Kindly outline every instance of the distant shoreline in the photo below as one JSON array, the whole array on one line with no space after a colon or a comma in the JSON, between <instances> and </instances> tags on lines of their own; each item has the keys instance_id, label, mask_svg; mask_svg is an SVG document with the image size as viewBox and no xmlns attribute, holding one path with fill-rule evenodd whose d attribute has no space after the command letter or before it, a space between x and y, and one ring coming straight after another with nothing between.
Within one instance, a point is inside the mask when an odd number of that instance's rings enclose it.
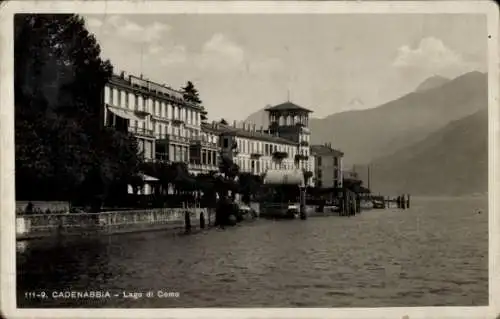
<instances>
[{"instance_id":1,"label":"distant shoreline","mask_svg":"<svg viewBox=\"0 0 500 319\"><path fill-rule=\"evenodd\" d=\"M481 193L483 194L478 194L458 195L454 196L450 195L411 195L411 199L418 200L478 200L482 199L487 200L488 198L488 193Z\"/></svg>"}]
</instances>

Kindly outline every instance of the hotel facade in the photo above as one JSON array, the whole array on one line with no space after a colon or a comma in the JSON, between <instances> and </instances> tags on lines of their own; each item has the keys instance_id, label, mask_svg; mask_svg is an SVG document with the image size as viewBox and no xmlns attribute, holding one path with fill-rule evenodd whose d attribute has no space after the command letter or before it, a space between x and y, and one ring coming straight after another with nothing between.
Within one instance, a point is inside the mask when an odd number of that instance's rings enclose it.
<instances>
[{"instance_id":1,"label":"hotel facade","mask_svg":"<svg viewBox=\"0 0 500 319\"><path fill-rule=\"evenodd\" d=\"M311 111L289 102L265 109L268 113L270 126L266 129L262 128L256 129L256 125L245 123L231 126L218 123L214 123L214 127L219 131L221 152L230 158L240 167L240 171L260 175L264 173L269 169L282 169L287 170L300 169L310 173L308 185L313 187L315 162L310 150L310 131L308 127L308 115Z\"/></svg>"},{"instance_id":2,"label":"hotel facade","mask_svg":"<svg viewBox=\"0 0 500 319\"><path fill-rule=\"evenodd\" d=\"M256 129L255 125L246 123L241 124L225 125L218 122L202 123L203 107L185 101L182 92L144 78L122 73L118 75L113 75L105 86L103 95L104 117L104 124L108 126L122 127L135 135L138 141L139 149L145 161L172 162L183 162L187 164L190 172L194 174L205 173L219 170L220 155L227 155L240 167L240 171L260 175L271 169L299 169L310 172L309 185L313 186L315 161L310 149L310 132L308 125L310 111L290 102L284 103L267 109L270 124L268 128Z\"/></svg>"},{"instance_id":3,"label":"hotel facade","mask_svg":"<svg viewBox=\"0 0 500 319\"><path fill-rule=\"evenodd\" d=\"M322 145L311 145L311 151L314 156L315 164L315 185L320 188L343 188L343 152L335 149L329 143Z\"/></svg>"},{"instance_id":4,"label":"hotel facade","mask_svg":"<svg viewBox=\"0 0 500 319\"><path fill-rule=\"evenodd\" d=\"M104 88L104 121L106 126L125 127L137 137L139 149L145 161L182 162L189 164L189 169L196 173L218 169L217 160L218 136L211 130L204 130L201 121L201 117L204 112L202 108L184 100L183 93L167 86L150 81L141 77L137 77L132 75L126 76L123 72L120 76L114 74Z\"/></svg>"}]
</instances>

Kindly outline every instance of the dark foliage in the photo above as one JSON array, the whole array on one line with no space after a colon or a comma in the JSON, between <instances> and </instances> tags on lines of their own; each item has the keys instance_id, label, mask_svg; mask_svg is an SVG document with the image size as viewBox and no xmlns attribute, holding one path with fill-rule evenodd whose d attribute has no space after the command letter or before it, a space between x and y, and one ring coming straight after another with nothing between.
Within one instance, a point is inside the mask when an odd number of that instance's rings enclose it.
<instances>
[{"instance_id":1,"label":"dark foliage","mask_svg":"<svg viewBox=\"0 0 500 319\"><path fill-rule=\"evenodd\" d=\"M107 196L112 185L122 184L137 172L139 161L136 140L127 133L118 132L113 129L103 127L102 112L102 93L105 84L113 72L109 61L103 61L100 57L100 49L94 37L86 29L82 17L70 14L22 14L15 16L14 58L16 169L16 194L19 199L37 199L41 200L56 199L72 200L77 198L87 203L91 202L97 205Z\"/></svg>"},{"instance_id":2,"label":"dark foliage","mask_svg":"<svg viewBox=\"0 0 500 319\"><path fill-rule=\"evenodd\" d=\"M194 84L190 81L188 81L185 87L182 88L184 100L197 105L201 107L202 112L201 116L201 120L204 121L207 119L205 110L203 106L201 106L202 100L200 99L198 90L195 88Z\"/></svg>"},{"instance_id":3,"label":"dark foliage","mask_svg":"<svg viewBox=\"0 0 500 319\"><path fill-rule=\"evenodd\" d=\"M313 175L314 174L310 171L303 170L304 182L307 184L309 180Z\"/></svg>"},{"instance_id":4,"label":"dark foliage","mask_svg":"<svg viewBox=\"0 0 500 319\"><path fill-rule=\"evenodd\" d=\"M221 154L221 160L219 164L219 169L222 174L229 180L234 180L234 179L239 173L239 166L233 162L233 160L228 156L224 154Z\"/></svg>"},{"instance_id":5,"label":"dark foliage","mask_svg":"<svg viewBox=\"0 0 500 319\"><path fill-rule=\"evenodd\" d=\"M239 192L242 196L242 201L248 204L251 200L254 195L258 193L262 185L262 177L248 173L241 173L239 176Z\"/></svg>"}]
</instances>

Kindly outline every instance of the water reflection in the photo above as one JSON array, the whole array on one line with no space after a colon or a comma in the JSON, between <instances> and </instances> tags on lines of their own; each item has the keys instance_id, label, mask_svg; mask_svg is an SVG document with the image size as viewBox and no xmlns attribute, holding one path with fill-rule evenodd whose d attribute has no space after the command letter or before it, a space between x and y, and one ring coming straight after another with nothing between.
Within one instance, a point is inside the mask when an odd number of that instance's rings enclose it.
<instances>
[{"instance_id":1,"label":"water reflection","mask_svg":"<svg viewBox=\"0 0 500 319\"><path fill-rule=\"evenodd\" d=\"M406 211L386 210L367 212L353 218L333 217L311 218L306 221L261 221L223 230L212 230L189 236L173 236L167 233L157 232L106 237L84 242L57 244L31 244L18 252L18 294L20 306L73 307L150 307L304 306L313 307L427 306L436 305L461 306L484 305L488 303L488 241L487 214L475 214L475 209L486 211L487 200L414 202L411 209ZM135 299L115 298L86 301L71 299L50 299L43 302L22 298L24 291L42 287L47 290L102 290L139 292L164 290L180 292L180 298L141 298Z\"/></svg>"}]
</instances>

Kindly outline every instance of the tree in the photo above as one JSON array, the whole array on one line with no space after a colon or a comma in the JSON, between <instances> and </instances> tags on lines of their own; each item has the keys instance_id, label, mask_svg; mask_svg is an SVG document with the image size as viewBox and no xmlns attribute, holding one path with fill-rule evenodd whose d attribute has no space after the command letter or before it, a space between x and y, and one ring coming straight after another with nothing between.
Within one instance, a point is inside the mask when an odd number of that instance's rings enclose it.
<instances>
[{"instance_id":1,"label":"tree","mask_svg":"<svg viewBox=\"0 0 500 319\"><path fill-rule=\"evenodd\" d=\"M261 176L250 174L252 173L240 173L238 181L239 185L239 191L242 196L242 201L248 204L251 200L251 195L258 194L260 188L262 184L262 180Z\"/></svg>"},{"instance_id":2,"label":"tree","mask_svg":"<svg viewBox=\"0 0 500 319\"><path fill-rule=\"evenodd\" d=\"M198 105L202 103L201 99L200 101L198 90L195 87L193 83L189 80L184 88L182 88L184 101L185 100L194 104Z\"/></svg>"},{"instance_id":3,"label":"tree","mask_svg":"<svg viewBox=\"0 0 500 319\"><path fill-rule=\"evenodd\" d=\"M239 171L239 166L236 164L234 162L230 157L224 154L221 154L221 160L219 164L219 168L220 172L224 175L226 179L230 180L234 180L237 175L238 177Z\"/></svg>"},{"instance_id":4,"label":"tree","mask_svg":"<svg viewBox=\"0 0 500 319\"><path fill-rule=\"evenodd\" d=\"M204 107L200 105L202 104L202 100L200 99L198 90L195 88L194 84L190 81L188 81L185 87L182 88L184 101L185 100L198 106L201 108L201 120L206 122L207 118L206 116L207 114Z\"/></svg>"},{"instance_id":5,"label":"tree","mask_svg":"<svg viewBox=\"0 0 500 319\"><path fill-rule=\"evenodd\" d=\"M304 181L306 185L310 182L309 181L313 175L313 172L309 171L306 171L304 168L303 171Z\"/></svg>"},{"instance_id":6,"label":"tree","mask_svg":"<svg viewBox=\"0 0 500 319\"><path fill-rule=\"evenodd\" d=\"M224 119L222 118L219 123L224 125L228 125L228 122Z\"/></svg>"},{"instance_id":7,"label":"tree","mask_svg":"<svg viewBox=\"0 0 500 319\"><path fill-rule=\"evenodd\" d=\"M70 200L78 197L95 202L96 208L106 195L112 183L136 173L139 161L136 139L127 133L118 132L111 128L104 128L102 115L103 109L102 93L105 85L112 73L112 67L109 61L103 61L100 57L100 49L94 37L86 30L83 18L72 14L18 14L14 20L14 57L16 168L16 196L27 198Z\"/></svg>"}]
</instances>

